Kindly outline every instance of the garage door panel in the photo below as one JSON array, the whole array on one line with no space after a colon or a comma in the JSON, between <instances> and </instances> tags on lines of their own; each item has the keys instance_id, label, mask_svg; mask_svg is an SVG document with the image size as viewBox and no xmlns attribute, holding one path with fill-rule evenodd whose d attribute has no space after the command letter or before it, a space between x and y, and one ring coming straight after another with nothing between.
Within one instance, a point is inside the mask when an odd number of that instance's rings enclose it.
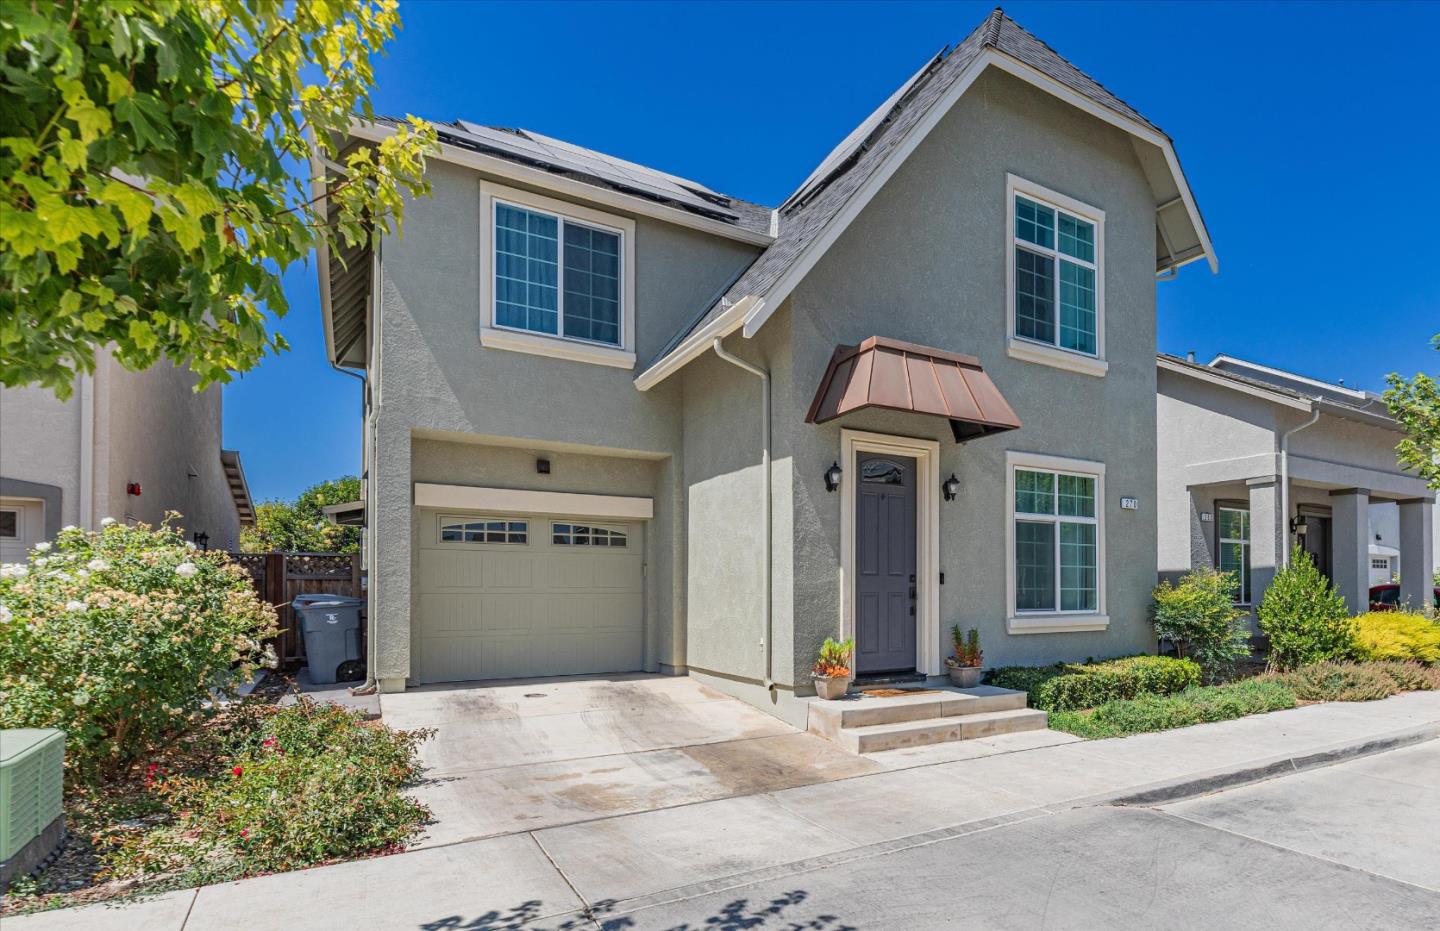
<instances>
[{"instance_id":1,"label":"garage door panel","mask_svg":"<svg viewBox=\"0 0 1440 931\"><path fill-rule=\"evenodd\" d=\"M531 519L527 544L467 544L457 541L423 540L418 550L420 593L417 601L415 678L422 682L634 671L643 666L644 579L639 526L627 527L629 546L623 549L555 543L546 523ZM436 526L433 513L420 526Z\"/></svg>"}]
</instances>

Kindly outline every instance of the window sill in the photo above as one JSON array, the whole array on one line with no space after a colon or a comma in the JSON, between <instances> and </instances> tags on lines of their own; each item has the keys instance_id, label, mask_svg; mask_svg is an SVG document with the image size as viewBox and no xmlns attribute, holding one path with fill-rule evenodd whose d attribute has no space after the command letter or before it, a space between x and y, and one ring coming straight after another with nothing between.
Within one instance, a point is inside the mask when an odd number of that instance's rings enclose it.
<instances>
[{"instance_id":1,"label":"window sill","mask_svg":"<svg viewBox=\"0 0 1440 931\"><path fill-rule=\"evenodd\" d=\"M1007 632L1011 634L1021 634L1104 631L1109 627L1109 616L1104 614L1026 614L1007 617Z\"/></svg>"},{"instance_id":2,"label":"window sill","mask_svg":"<svg viewBox=\"0 0 1440 931\"><path fill-rule=\"evenodd\" d=\"M1064 370L1102 378L1108 371L1108 363L1103 359L1083 355L1054 347L1012 338L1009 343L1008 354L1011 358L1047 365Z\"/></svg>"},{"instance_id":3,"label":"window sill","mask_svg":"<svg viewBox=\"0 0 1440 931\"><path fill-rule=\"evenodd\" d=\"M634 369L637 360L634 352L618 348L610 348L561 338L481 326L480 337L482 347L514 351L624 369Z\"/></svg>"}]
</instances>

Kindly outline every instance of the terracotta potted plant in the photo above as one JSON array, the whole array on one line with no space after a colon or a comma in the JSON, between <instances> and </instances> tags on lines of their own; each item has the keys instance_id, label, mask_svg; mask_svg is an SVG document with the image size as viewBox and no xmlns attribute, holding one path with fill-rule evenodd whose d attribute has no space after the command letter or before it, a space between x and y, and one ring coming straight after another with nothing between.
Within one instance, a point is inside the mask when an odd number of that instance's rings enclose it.
<instances>
[{"instance_id":1,"label":"terracotta potted plant","mask_svg":"<svg viewBox=\"0 0 1440 931\"><path fill-rule=\"evenodd\" d=\"M813 668L812 675L817 693L820 698L828 700L841 698L847 692L851 675L850 662L855 646L853 638L840 641L827 638L822 646Z\"/></svg>"},{"instance_id":2,"label":"terracotta potted plant","mask_svg":"<svg viewBox=\"0 0 1440 931\"><path fill-rule=\"evenodd\" d=\"M952 684L961 688L974 688L979 684L982 671L982 651L980 645L978 630L973 628L963 632L958 623L951 626L954 646L954 656L946 659L947 671Z\"/></svg>"}]
</instances>

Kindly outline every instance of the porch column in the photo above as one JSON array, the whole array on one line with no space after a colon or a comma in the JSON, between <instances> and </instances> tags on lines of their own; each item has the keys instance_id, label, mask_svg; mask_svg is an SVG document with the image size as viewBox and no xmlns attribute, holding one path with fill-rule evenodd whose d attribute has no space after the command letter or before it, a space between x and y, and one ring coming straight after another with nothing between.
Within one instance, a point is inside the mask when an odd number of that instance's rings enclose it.
<instances>
[{"instance_id":1,"label":"porch column","mask_svg":"<svg viewBox=\"0 0 1440 931\"><path fill-rule=\"evenodd\" d=\"M1368 609L1369 571L1369 488L1349 488L1332 491L1332 571L1334 588L1343 596L1352 614L1364 613Z\"/></svg>"},{"instance_id":2,"label":"porch column","mask_svg":"<svg viewBox=\"0 0 1440 931\"><path fill-rule=\"evenodd\" d=\"M1273 477L1248 481L1251 529L1250 561L1253 603L1258 606L1282 561L1286 546L1286 520L1281 511L1278 481Z\"/></svg>"},{"instance_id":3,"label":"porch column","mask_svg":"<svg viewBox=\"0 0 1440 931\"><path fill-rule=\"evenodd\" d=\"M1433 588L1434 544L1434 498L1417 498L1399 502L1400 602L1429 615L1434 612Z\"/></svg>"}]
</instances>

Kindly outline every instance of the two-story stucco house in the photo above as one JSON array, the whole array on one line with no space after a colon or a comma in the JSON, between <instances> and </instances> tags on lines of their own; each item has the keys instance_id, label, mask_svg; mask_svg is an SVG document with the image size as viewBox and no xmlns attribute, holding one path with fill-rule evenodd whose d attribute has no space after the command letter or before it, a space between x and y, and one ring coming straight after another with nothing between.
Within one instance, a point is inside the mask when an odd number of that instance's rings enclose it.
<instances>
[{"instance_id":1,"label":"two-story stucco house","mask_svg":"<svg viewBox=\"0 0 1440 931\"><path fill-rule=\"evenodd\" d=\"M1368 610L1370 585L1388 580L1390 554L1380 547L1393 547L1402 567L1399 601L1422 608L1432 604L1435 495L1418 476L1401 468L1394 450L1403 433L1379 396L1222 354L1207 364L1161 354L1158 358L1158 455L1159 567L1163 576L1175 577L1195 567L1209 566L1236 573L1240 580L1239 603L1253 609L1295 545L1302 546L1356 614ZM1380 579L1371 576L1381 557L1386 561Z\"/></svg>"},{"instance_id":2,"label":"two-story stucco house","mask_svg":"<svg viewBox=\"0 0 1440 931\"><path fill-rule=\"evenodd\" d=\"M1146 610L1156 576L1155 295L1158 277L1214 253L1168 135L997 10L959 44L929 59L774 209L528 131L446 123L428 170L434 196L407 205L405 232L321 261L320 280L331 361L367 372L366 479L372 670L383 691L442 681L638 670L688 674L803 725L814 654L825 637L855 636L858 676L941 676L952 624L980 629L987 666L1154 651ZM385 122L353 126L351 145L377 141L393 130ZM737 145L736 158L764 156L751 145Z\"/></svg>"},{"instance_id":3,"label":"two-story stucco house","mask_svg":"<svg viewBox=\"0 0 1440 931\"><path fill-rule=\"evenodd\" d=\"M107 352L97 353L95 372L77 377L74 396L63 402L45 387L0 388L0 562L20 561L33 544L53 539L65 524L94 528L105 518L158 525L168 510L182 514L177 524L189 538L216 549L238 550L240 527L255 518L238 452L222 449L222 399L219 385L196 393L194 374L163 362L139 373L125 369Z\"/></svg>"}]
</instances>

